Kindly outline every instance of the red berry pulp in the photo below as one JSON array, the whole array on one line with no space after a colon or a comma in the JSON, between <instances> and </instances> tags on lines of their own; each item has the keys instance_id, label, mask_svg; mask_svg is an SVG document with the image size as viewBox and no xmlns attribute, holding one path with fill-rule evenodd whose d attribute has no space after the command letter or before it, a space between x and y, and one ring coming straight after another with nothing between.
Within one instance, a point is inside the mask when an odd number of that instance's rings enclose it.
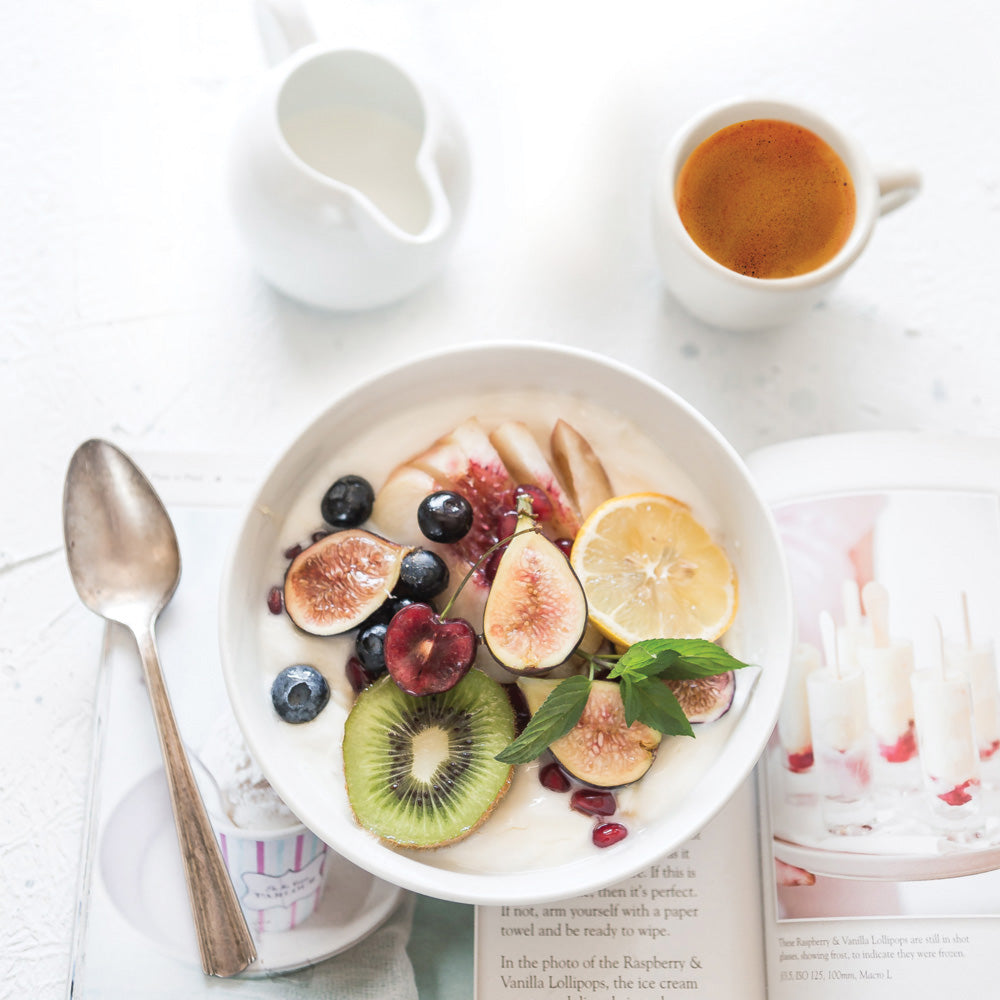
<instances>
[{"instance_id":1,"label":"red berry pulp","mask_svg":"<svg viewBox=\"0 0 1000 1000\"><path fill-rule=\"evenodd\" d=\"M537 521L549 521L553 515L553 506L549 497L540 487L530 484L517 485L514 492L515 503L516 507L516 500L519 496L526 495L531 498L533 514Z\"/></svg>"}]
</instances>

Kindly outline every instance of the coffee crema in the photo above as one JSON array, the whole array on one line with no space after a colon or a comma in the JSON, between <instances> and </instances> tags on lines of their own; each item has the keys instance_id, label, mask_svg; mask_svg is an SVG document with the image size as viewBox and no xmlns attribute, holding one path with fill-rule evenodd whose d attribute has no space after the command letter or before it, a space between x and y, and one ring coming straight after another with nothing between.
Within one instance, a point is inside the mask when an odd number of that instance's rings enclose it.
<instances>
[{"instance_id":1,"label":"coffee crema","mask_svg":"<svg viewBox=\"0 0 1000 1000\"><path fill-rule=\"evenodd\" d=\"M681 222L696 244L714 260L733 271L756 278L779 279L811 272L833 258L846 242L854 226L856 208L854 185L849 172L838 154L817 134L797 124L775 119L751 119L722 128L698 145L681 168L674 191Z\"/></svg>"}]
</instances>

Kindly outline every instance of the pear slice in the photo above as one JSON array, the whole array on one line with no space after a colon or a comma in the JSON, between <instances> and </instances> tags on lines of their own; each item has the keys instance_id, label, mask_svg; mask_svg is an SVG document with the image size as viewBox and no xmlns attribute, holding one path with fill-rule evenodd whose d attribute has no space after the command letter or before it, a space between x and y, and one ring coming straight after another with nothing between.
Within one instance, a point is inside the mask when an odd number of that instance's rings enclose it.
<instances>
[{"instance_id":1,"label":"pear slice","mask_svg":"<svg viewBox=\"0 0 1000 1000\"><path fill-rule=\"evenodd\" d=\"M529 428L521 421L508 421L499 425L490 435L490 440L499 454L513 479L520 485L533 485L543 490L551 502L553 511L550 523L553 535L572 539L579 529L580 521L571 501Z\"/></svg>"},{"instance_id":2,"label":"pear slice","mask_svg":"<svg viewBox=\"0 0 1000 1000\"><path fill-rule=\"evenodd\" d=\"M575 428L560 418L554 426L550 441L555 469L580 514L584 519L599 505L614 496L614 491L604 466L588 441Z\"/></svg>"}]
</instances>

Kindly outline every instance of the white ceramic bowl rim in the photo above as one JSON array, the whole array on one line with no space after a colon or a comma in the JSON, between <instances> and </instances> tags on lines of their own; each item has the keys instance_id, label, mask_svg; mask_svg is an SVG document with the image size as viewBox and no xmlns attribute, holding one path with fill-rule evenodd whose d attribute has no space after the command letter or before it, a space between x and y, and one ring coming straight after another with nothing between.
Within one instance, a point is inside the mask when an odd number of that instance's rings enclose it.
<instances>
[{"instance_id":1,"label":"white ceramic bowl rim","mask_svg":"<svg viewBox=\"0 0 1000 1000\"><path fill-rule=\"evenodd\" d=\"M597 857L585 857L557 867L511 872L472 873L435 867L385 847L353 822L337 829L335 837L314 820L306 803L288 802L304 824L326 840L333 850L375 875L404 888L440 898L487 905L554 900L594 891L633 875L695 835L719 811L750 774L770 737L777 715L791 652L793 617L788 577L774 519L760 497L742 460L716 429L684 400L655 380L606 357L580 349L535 342L503 341L456 347L425 355L379 373L345 393L304 429L273 467L249 506L222 578L220 602L220 644L223 671L233 710L251 751L270 779L268 760L244 714L236 659L228 635L246 609L235 599L238 558L250 532L251 517L266 495L270 484L281 479L312 430L328 421L337 410L359 402L375 385L466 354L477 371L490 371L499 356L527 355L525 362L547 358L553 363L576 363L641 385L683 414L694 434L701 433L704 447L715 447L755 507L763 537L757 547L767 553L776 603L768 606L768 661L749 705L740 718L706 776L722 780L701 782L696 792L669 814ZM669 842L657 838L657 828L669 822L672 828Z\"/></svg>"}]
</instances>

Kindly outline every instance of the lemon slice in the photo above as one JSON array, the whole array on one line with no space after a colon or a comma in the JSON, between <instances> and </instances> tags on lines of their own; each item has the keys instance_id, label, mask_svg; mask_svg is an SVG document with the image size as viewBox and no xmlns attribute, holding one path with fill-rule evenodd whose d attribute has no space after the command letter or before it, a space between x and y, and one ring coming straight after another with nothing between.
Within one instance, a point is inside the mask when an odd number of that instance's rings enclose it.
<instances>
[{"instance_id":1,"label":"lemon slice","mask_svg":"<svg viewBox=\"0 0 1000 1000\"><path fill-rule=\"evenodd\" d=\"M591 622L612 641L623 646L648 638L698 638L716 640L730 625L737 609L737 579L725 552L714 542L704 527L693 517L687 505L671 497L653 492L614 497L596 508L581 527L572 547L571 563L585 590Z\"/></svg>"}]
</instances>

